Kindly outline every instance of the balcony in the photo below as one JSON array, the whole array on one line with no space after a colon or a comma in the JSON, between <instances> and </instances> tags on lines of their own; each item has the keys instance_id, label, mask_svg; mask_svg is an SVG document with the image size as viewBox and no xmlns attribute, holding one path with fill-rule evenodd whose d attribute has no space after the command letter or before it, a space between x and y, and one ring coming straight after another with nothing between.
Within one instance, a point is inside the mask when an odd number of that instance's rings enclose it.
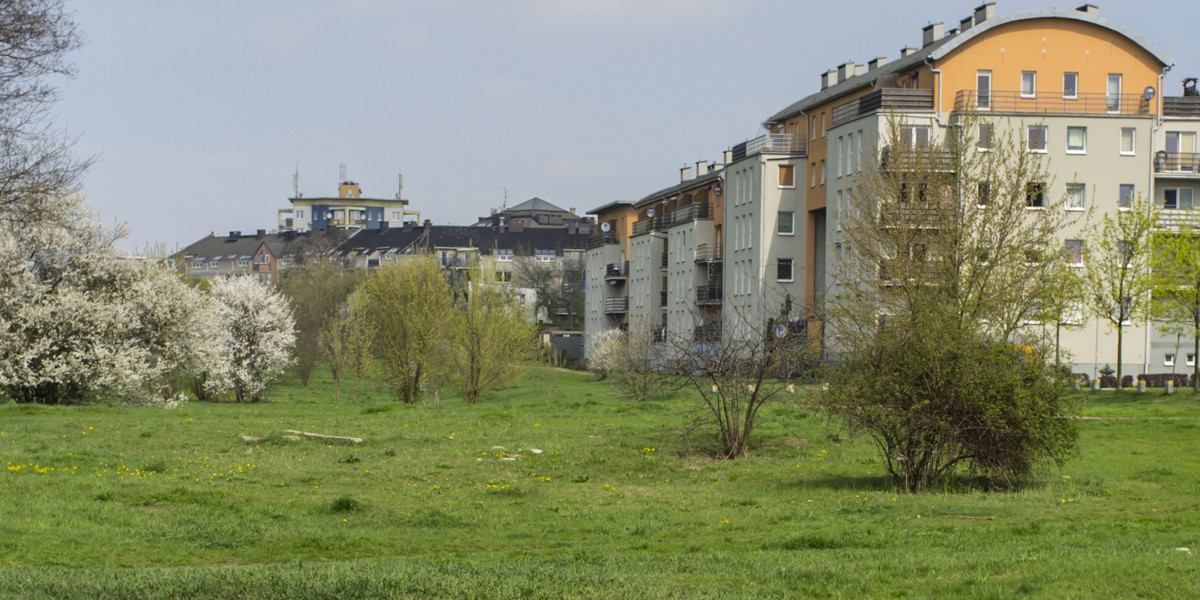
<instances>
[{"instance_id":1,"label":"balcony","mask_svg":"<svg viewBox=\"0 0 1200 600\"><path fill-rule=\"evenodd\" d=\"M697 289L697 304L701 306L706 306L721 305L723 296L722 291L722 285L714 285L704 286Z\"/></svg>"},{"instance_id":2,"label":"balcony","mask_svg":"<svg viewBox=\"0 0 1200 600\"><path fill-rule=\"evenodd\" d=\"M1103 93L1080 93L1074 98L1063 98L1060 92L1040 92L1034 97L1026 97L1016 91L997 91L981 94L975 90L961 90L956 95L954 112L980 112L1059 115L1109 115L1144 116L1154 114L1155 104L1140 94L1111 95Z\"/></svg>"},{"instance_id":3,"label":"balcony","mask_svg":"<svg viewBox=\"0 0 1200 600\"><path fill-rule=\"evenodd\" d=\"M881 167L885 170L897 171L954 172L955 168L955 157L952 151L946 148L938 146L929 146L921 148L911 148L888 146L883 149L881 157Z\"/></svg>"},{"instance_id":4,"label":"balcony","mask_svg":"<svg viewBox=\"0 0 1200 600\"><path fill-rule=\"evenodd\" d=\"M913 228L935 228L941 225L943 214L948 212L938 207L925 205L896 202L888 202L881 205L879 216L880 226L886 228L902 227Z\"/></svg>"},{"instance_id":5,"label":"balcony","mask_svg":"<svg viewBox=\"0 0 1200 600\"><path fill-rule=\"evenodd\" d=\"M1163 97L1163 116L1170 117L1200 118L1200 96L1182 96L1178 97Z\"/></svg>"},{"instance_id":6,"label":"balcony","mask_svg":"<svg viewBox=\"0 0 1200 600\"><path fill-rule=\"evenodd\" d=\"M1176 209L1160 209L1158 212L1158 220L1156 223L1156 227L1173 231L1200 230L1200 210Z\"/></svg>"},{"instance_id":7,"label":"balcony","mask_svg":"<svg viewBox=\"0 0 1200 600\"><path fill-rule=\"evenodd\" d=\"M622 297L613 297L604 299L604 314L622 314L628 312L629 298L627 295Z\"/></svg>"},{"instance_id":8,"label":"balcony","mask_svg":"<svg viewBox=\"0 0 1200 600\"><path fill-rule=\"evenodd\" d=\"M660 268L664 270L668 268L669 261L669 257L668 252L664 251L661 256Z\"/></svg>"},{"instance_id":9,"label":"balcony","mask_svg":"<svg viewBox=\"0 0 1200 600\"><path fill-rule=\"evenodd\" d=\"M834 107L832 114L832 126L834 127L862 116L877 112L881 110L903 112L932 112L934 108L933 90L897 88L887 88L876 91Z\"/></svg>"},{"instance_id":10,"label":"balcony","mask_svg":"<svg viewBox=\"0 0 1200 600\"><path fill-rule=\"evenodd\" d=\"M587 249L589 250L599 248L605 245L618 243L617 237L615 233L611 232L605 233L601 232L590 235L587 240Z\"/></svg>"},{"instance_id":11,"label":"balcony","mask_svg":"<svg viewBox=\"0 0 1200 600\"><path fill-rule=\"evenodd\" d=\"M695 263L721 263L723 260L723 249L721 244L713 244L706 243L697 245Z\"/></svg>"},{"instance_id":12,"label":"balcony","mask_svg":"<svg viewBox=\"0 0 1200 600\"><path fill-rule=\"evenodd\" d=\"M807 156L807 141L802 135L790 134L766 134L756 138L734 145L732 149L732 161L740 160L747 157L765 153L788 154L799 156Z\"/></svg>"},{"instance_id":13,"label":"balcony","mask_svg":"<svg viewBox=\"0 0 1200 600\"><path fill-rule=\"evenodd\" d=\"M665 289L660 292L660 300L659 307L666 307L668 303L668 293Z\"/></svg>"},{"instance_id":14,"label":"balcony","mask_svg":"<svg viewBox=\"0 0 1200 600\"><path fill-rule=\"evenodd\" d=\"M1200 176L1200 153L1171 153L1164 151L1155 152L1154 167L1155 173L1189 176Z\"/></svg>"},{"instance_id":15,"label":"balcony","mask_svg":"<svg viewBox=\"0 0 1200 600\"><path fill-rule=\"evenodd\" d=\"M700 204L692 204L675 210L670 215L668 226L674 226L690 222L701 219L711 219L711 212L708 203L702 203Z\"/></svg>"},{"instance_id":16,"label":"balcony","mask_svg":"<svg viewBox=\"0 0 1200 600\"><path fill-rule=\"evenodd\" d=\"M605 278L606 281L618 280L625 279L628 275L628 260L623 263L611 263L606 265Z\"/></svg>"}]
</instances>

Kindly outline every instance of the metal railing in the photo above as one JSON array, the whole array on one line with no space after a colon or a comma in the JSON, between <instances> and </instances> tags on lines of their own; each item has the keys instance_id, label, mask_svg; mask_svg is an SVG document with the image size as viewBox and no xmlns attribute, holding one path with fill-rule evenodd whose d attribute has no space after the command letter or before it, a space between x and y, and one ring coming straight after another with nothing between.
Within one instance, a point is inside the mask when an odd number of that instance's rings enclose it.
<instances>
[{"instance_id":1,"label":"metal railing","mask_svg":"<svg viewBox=\"0 0 1200 600\"><path fill-rule=\"evenodd\" d=\"M711 218L711 213L708 203L702 203L698 204L693 204L676 209L670 214L668 226L673 226L689 222L700 219L707 219Z\"/></svg>"},{"instance_id":2,"label":"metal railing","mask_svg":"<svg viewBox=\"0 0 1200 600\"><path fill-rule=\"evenodd\" d=\"M772 153L791 154L801 156L806 156L808 151L807 142L803 135L795 134L775 134L765 134L756 138L734 145L731 150L731 157L733 161L764 153Z\"/></svg>"},{"instance_id":3,"label":"metal railing","mask_svg":"<svg viewBox=\"0 0 1200 600\"><path fill-rule=\"evenodd\" d=\"M913 148L886 146L881 153L881 167L886 170L899 171L917 171L954 172L955 155L950 149L939 146L932 146Z\"/></svg>"},{"instance_id":4,"label":"metal railing","mask_svg":"<svg viewBox=\"0 0 1200 600\"><path fill-rule=\"evenodd\" d=\"M722 302L723 294L721 285L709 285L697 288L697 305L720 305Z\"/></svg>"},{"instance_id":5,"label":"metal railing","mask_svg":"<svg viewBox=\"0 0 1200 600\"><path fill-rule=\"evenodd\" d=\"M614 244L618 243L616 234L611 232L606 233L599 233L593 234L587 238L587 249L594 249L609 244Z\"/></svg>"},{"instance_id":6,"label":"metal railing","mask_svg":"<svg viewBox=\"0 0 1200 600\"><path fill-rule=\"evenodd\" d=\"M1177 173L1200 174L1200 153L1171 153L1164 151L1159 151L1155 153L1154 166L1155 173Z\"/></svg>"},{"instance_id":7,"label":"metal railing","mask_svg":"<svg viewBox=\"0 0 1200 600\"><path fill-rule=\"evenodd\" d=\"M1030 113L1038 114L1091 115L1111 114L1118 115L1149 115L1154 113L1155 103L1139 94L1078 93L1074 98L1064 98L1060 92L1039 92L1034 96L1024 95L1017 91L994 91L981 93L975 90L961 90L956 95L954 111L961 112Z\"/></svg>"},{"instance_id":8,"label":"metal railing","mask_svg":"<svg viewBox=\"0 0 1200 600\"><path fill-rule=\"evenodd\" d=\"M605 279L620 279L628 276L628 260L623 263L611 263L606 266Z\"/></svg>"},{"instance_id":9,"label":"metal railing","mask_svg":"<svg viewBox=\"0 0 1200 600\"><path fill-rule=\"evenodd\" d=\"M710 244L704 243L697 246L696 251L695 262L723 262L723 249L721 244L717 243Z\"/></svg>"},{"instance_id":10,"label":"metal railing","mask_svg":"<svg viewBox=\"0 0 1200 600\"><path fill-rule=\"evenodd\" d=\"M628 296L622 297L613 297L604 299L604 314L618 314L628 312L629 300Z\"/></svg>"},{"instance_id":11,"label":"metal railing","mask_svg":"<svg viewBox=\"0 0 1200 600\"><path fill-rule=\"evenodd\" d=\"M893 110L903 112L932 112L934 108L934 101L933 90L898 88L887 88L876 91L834 107L832 114L832 126L836 126L862 116L882 110Z\"/></svg>"},{"instance_id":12,"label":"metal railing","mask_svg":"<svg viewBox=\"0 0 1200 600\"><path fill-rule=\"evenodd\" d=\"M1154 225L1158 228L1174 231L1200 230L1200 210L1174 209L1158 209L1158 219Z\"/></svg>"}]
</instances>

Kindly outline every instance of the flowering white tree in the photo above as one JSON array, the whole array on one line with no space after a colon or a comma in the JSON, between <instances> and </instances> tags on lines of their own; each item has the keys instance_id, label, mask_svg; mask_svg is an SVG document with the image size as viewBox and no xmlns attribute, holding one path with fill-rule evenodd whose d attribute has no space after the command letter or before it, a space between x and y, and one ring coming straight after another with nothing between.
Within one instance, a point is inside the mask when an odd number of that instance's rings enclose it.
<instances>
[{"instance_id":1,"label":"flowering white tree","mask_svg":"<svg viewBox=\"0 0 1200 600\"><path fill-rule=\"evenodd\" d=\"M212 286L211 295L217 321L225 333L222 340L221 367L210 375L214 376L210 383L220 391L232 390L238 402L262 400L269 385L292 361L291 351L295 343L294 323L291 309L283 295L266 284L250 277L233 277L216 281Z\"/></svg>"}]
</instances>

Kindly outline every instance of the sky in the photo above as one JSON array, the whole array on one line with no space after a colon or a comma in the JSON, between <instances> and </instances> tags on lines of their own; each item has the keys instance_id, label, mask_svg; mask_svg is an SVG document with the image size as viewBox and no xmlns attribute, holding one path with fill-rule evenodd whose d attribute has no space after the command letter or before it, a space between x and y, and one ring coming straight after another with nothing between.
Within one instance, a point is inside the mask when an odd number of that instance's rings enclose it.
<instances>
[{"instance_id":1,"label":"sky","mask_svg":"<svg viewBox=\"0 0 1200 600\"><path fill-rule=\"evenodd\" d=\"M953 27L980 2L932 0L926 2L717 0L210 0L195 2L65 0L85 41L72 58L78 73L61 81L55 122L77 139L76 153L96 160L83 181L84 193L106 222L124 222L131 232L119 245L132 252L155 244L173 251L213 233L276 228L277 209L288 208L296 171L304 196L336 196L341 164L367 197L394 198L401 171L410 208L439 225L468 225L497 208L538 197L582 213L616 200L634 200L678 182L680 167L700 160L719 161L723 150L758 135L765 118L819 88L819 74L849 60L861 64L878 55L894 60L903 46L920 47L922 26L939 21ZM1199 2L1150 0L1100 5L1100 15L1143 35L1176 61L1165 82L1166 95L1179 95L1183 76L1200 76ZM999 0L997 15L1054 5L1024 0Z\"/></svg>"}]
</instances>

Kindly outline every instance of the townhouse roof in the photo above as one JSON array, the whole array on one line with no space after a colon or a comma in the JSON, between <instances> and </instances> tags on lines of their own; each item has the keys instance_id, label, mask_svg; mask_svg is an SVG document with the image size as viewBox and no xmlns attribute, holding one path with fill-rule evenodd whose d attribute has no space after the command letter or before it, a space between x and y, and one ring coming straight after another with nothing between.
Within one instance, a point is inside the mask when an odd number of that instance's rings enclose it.
<instances>
[{"instance_id":1,"label":"townhouse roof","mask_svg":"<svg viewBox=\"0 0 1200 600\"><path fill-rule=\"evenodd\" d=\"M352 251L361 254L369 254L378 251L384 253L402 253L439 248L476 248L484 255L490 255L495 250L507 250L516 255L532 255L535 250L553 250L559 253L565 250L584 250L590 233L570 233L565 229L529 228L517 231L465 226L441 226L431 225L427 227L391 228L385 231L364 229L357 231L338 247L338 252L344 254Z\"/></svg>"},{"instance_id":2,"label":"townhouse roof","mask_svg":"<svg viewBox=\"0 0 1200 600\"><path fill-rule=\"evenodd\" d=\"M828 101L868 86L874 86L883 77L891 78L895 75L929 59L936 62L969 41L994 29L1014 22L1039 19L1054 18L1073 20L1089 23L1114 31L1141 46L1165 66L1174 66L1174 60L1146 38L1117 22L1081 10L1049 9L1036 9L990 18L966 31L937 40L917 51L859 75L850 77L841 82L803 98L769 117L765 122L772 123L784 120Z\"/></svg>"},{"instance_id":3,"label":"townhouse roof","mask_svg":"<svg viewBox=\"0 0 1200 600\"><path fill-rule=\"evenodd\" d=\"M264 243L273 256L279 257L292 256L299 250L300 246L323 234L319 232L311 232L295 233L291 232L242 235L238 232L231 232L236 234L221 236L211 234L189 245L175 254L176 258L182 257L191 260L247 260L257 253L258 250Z\"/></svg>"},{"instance_id":4,"label":"townhouse roof","mask_svg":"<svg viewBox=\"0 0 1200 600\"><path fill-rule=\"evenodd\" d=\"M558 212L572 214L568 211L538 197L535 197L502 211L502 213L529 212Z\"/></svg>"},{"instance_id":5,"label":"townhouse roof","mask_svg":"<svg viewBox=\"0 0 1200 600\"><path fill-rule=\"evenodd\" d=\"M671 196L685 192L691 189L698 188L721 178L724 169L716 169L703 175L698 176L670 187L659 190L633 203L633 208L638 208L661 198Z\"/></svg>"},{"instance_id":6,"label":"townhouse roof","mask_svg":"<svg viewBox=\"0 0 1200 600\"><path fill-rule=\"evenodd\" d=\"M586 211L586 214L596 215L596 214L615 208L623 206L633 206L634 202L625 200L616 200L618 201L613 201L591 210Z\"/></svg>"}]
</instances>

